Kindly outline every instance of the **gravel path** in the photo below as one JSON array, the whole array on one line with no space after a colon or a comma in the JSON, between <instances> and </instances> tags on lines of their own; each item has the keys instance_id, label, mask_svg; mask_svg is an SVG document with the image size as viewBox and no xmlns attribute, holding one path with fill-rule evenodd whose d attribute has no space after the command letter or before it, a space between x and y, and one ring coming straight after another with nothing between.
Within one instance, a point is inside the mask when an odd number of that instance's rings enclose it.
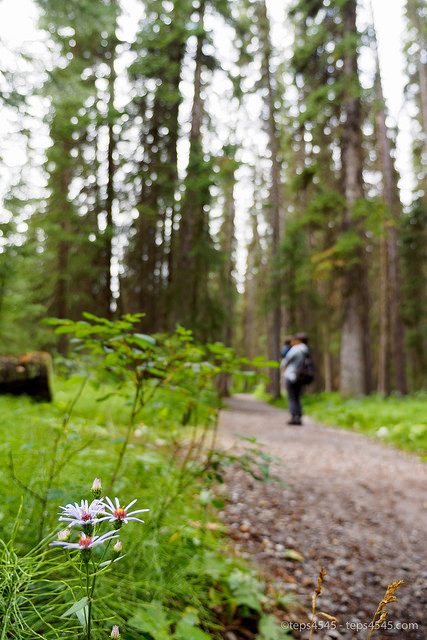
<instances>
[{"instance_id":1,"label":"gravel path","mask_svg":"<svg viewBox=\"0 0 427 640\"><path fill-rule=\"evenodd\" d=\"M243 449L246 445L232 434L254 437L279 459L272 470L290 486L284 489L279 483L265 484L248 479L248 475L234 467L227 475L228 502L222 516L230 535L243 555L256 556L257 561L287 590L295 590L303 603L310 605L320 567L324 566L327 574L318 603L319 609L337 617L340 621L336 628L314 632L312 638L367 638L368 629L359 627L369 622L388 585L397 580L405 580L397 594L399 602L391 605L386 628L375 631L374 640L393 638L409 640L427 640L427 467L415 457L373 441L359 434L319 425L305 415L303 427L287 426L288 413L242 394L234 396L227 402L228 408L220 413L219 436L222 447ZM285 558L291 548L304 556L301 561ZM308 638L308 632L299 627L295 637Z\"/></svg>"}]
</instances>

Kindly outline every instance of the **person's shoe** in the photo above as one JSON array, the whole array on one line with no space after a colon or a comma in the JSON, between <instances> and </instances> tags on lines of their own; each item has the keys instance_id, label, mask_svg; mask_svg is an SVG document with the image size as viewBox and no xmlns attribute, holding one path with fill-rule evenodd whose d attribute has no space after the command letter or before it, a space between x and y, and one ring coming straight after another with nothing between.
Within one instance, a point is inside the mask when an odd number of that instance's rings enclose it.
<instances>
[{"instance_id":1,"label":"person's shoe","mask_svg":"<svg viewBox=\"0 0 427 640\"><path fill-rule=\"evenodd\" d=\"M301 418L294 416L288 421L287 425L302 425Z\"/></svg>"}]
</instances>

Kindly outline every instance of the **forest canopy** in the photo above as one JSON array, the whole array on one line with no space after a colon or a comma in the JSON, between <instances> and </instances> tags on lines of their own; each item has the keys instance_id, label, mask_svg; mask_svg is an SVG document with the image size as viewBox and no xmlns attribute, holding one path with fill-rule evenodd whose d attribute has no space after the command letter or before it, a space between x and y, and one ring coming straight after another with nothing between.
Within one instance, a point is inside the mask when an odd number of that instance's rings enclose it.
<instances>
[{"instance_id":1,"label":"forest canopy","mask_svg":"<svg viewBox=\"0 0 427 640\"><path fill-rule=\"evenodd\" d=\"M384 95L375 26L366 1L293 0L284 4L281 16L264 0L32 0L39 19L34 43L13 49L0 39L0 106L7 129L0 142L4 191L0 219L0 351L4 355L39 349L65 354L68 340L53 335L40 321L49 317L78 321L85 311L111 320L126 314L141 313L141 332L172 332L178 323L191 330L200 341L221 341L251 359L259 355L278 361L284 336L302 330L308 333L317 364L319 389L340 389L344 395L416 391L426 387L427 331L426 253L427 241L426 167L427 147L427 10L422 0L406 0L402 47L406 68L405 102L411 117L412 197L402 205L396 161L397 129L390 117ZM19 169L8 168L9 148L16 142L26 153ZM279 370L271 369L271 392L279 394Z\"/></svg>"}]
</instances>

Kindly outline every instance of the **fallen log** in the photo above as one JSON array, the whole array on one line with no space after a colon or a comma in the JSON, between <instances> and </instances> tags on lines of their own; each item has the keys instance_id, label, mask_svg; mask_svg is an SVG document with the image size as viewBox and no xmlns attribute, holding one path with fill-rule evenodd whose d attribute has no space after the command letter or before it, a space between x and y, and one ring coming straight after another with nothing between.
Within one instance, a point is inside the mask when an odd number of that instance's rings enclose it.
<instances>
[{"instance_id":1,"label":"fallen log","mask_svg":"<svg viewBox=\"0 0 427 640\"><path fill-rule=\"evenodd\" d=\"M53 398L53 375L52 362L50 354L45 352L32 352L19 356L6 356L0 357L0 394L11 394L16 395L25 394L33 397L38 400L51 402Z\"/></svg>"}]
</instances>

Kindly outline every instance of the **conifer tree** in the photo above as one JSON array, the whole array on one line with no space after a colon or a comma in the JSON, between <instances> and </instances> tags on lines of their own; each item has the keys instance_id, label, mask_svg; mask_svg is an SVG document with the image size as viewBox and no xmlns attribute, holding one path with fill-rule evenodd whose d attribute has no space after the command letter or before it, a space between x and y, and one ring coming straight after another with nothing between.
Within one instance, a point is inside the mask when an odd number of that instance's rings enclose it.
<instances>
[{"instance_id":1,"label":"conifer tree","mask_svg":"<svg viewBox=\"0 0 427 640\"><path fill-rule=\"evenodd\" d=\"M224 315L224 323L222 340L227 347L232 347L234 311L236 295L236 287L234 279L236 242L235 231L235 196L234 192L236 181L236 171L239 165L235 158L236 152L236 146L229 144L224 147L224 154L219 163L220 165L219 183L223 192L223 218L219 237L222 261L222 268L220 272L219 296Z\"/></svg>"},{"instance_id":2,"label":"conifer tree","mask_svg":"<svg viewBox=\"0 0 427 640\"><path fill-rule=\"evenodd\" d=\"M293 62L297 84L305 94L302 106L301 120L306 127L310 123L309 137L320 148L321 139L327 137L331 160L326 164L336 176L335 180L325 180L325 184L337 185L344 199L341 214L341 232L324 257L332 258L340 276L342 318L340 360L341 391L345 394L364 393L370 391L371 383L369 300L364 245L364 207L360 206L364 199L364 192L362 174L363 165L361 93L357 64L357 51L359 39L356 28L356 3L352 0L333 4L326 0L312 0L308 2L296 2L290 13L297 26L298 45L295 50ZM316 178L318 184L325 171L311 162L305 162L302 172L309 180ZM327 199L323 198L325 212L335 208L325 207ZM329 220L330 224L335 225L337 220ZM319 204L323 197L319 194Z\"/></svg>"},{"instance_id":3,"label":"conifer tree","mask_svg":"<svg viewBox=\"0 0 427 640\"><path fill-rule=\"evenodd\" d=\"M378 373L378 393L387 394L392 389L404 395L407 391L405 363L404 330L401 307L401 289L397 231L401 214L401 203L399 197L395 170L386 120L386 107L382 87L379 59L376 43L375 29L373 26L373 35L372 44L376 61L375 90L375 118L379 165L382 176L382 198L387 208L384 215L381 243L380 338L379 342Z\"/></svg>"},{"instance_id":4,"label":"conifer tree","mask_svg":"<svg viewBox=\"0 0 427 640\"><path fill-rule=\"evenodd\" d=\"M241 40L240 53L241 64L255 60L259 64L260 74L256 86L263 98L264 105L261 116L268 141L268 153L270 165L269 176L269 195L266 204L266 215L269 232L269 244L268 248L270 265L268 279L269 283L267 299L268 311L268 326L267 330L269 359L276 361L280 358L281 310L281 280L279 272L279 243L284 224L283 211L283 188L281 172L280 138L278 122L279 116L278 105L282 103L277 76L277 70L273 65L273 49L271 41L271 27L265 0L257 0L251 3L245 1L241 6L242 15L240 29ZM280 369L270 369L270 390L274 398L280 397ZM251 53L248 57L248 49Z\"/></svg>"},{"instance_id":5,"label":"conifer tree","mask_svg":"<svg viewBox=\"0 0 427 640\"><path fill-rule=\"evenodd\" d=\"M425 160L427 156L427 22L425 18L425 3L421 0L406 0L406 14L408 30L405 50L407 58L407 69L409 80L407 88L408 96L416 105L418 130L414 142L414 155L417 183L421 183L425 194L427 190L427 172Z\"/></svg>"},{"instance_id":6,"label":"conifer tree","mask_svg":"<svg viewBox=\"0 0 427 640\"><path fill-rule=\"evenodd\" d=\"M44 231L43 254L48 277L44 289L49 314L61 317L78 317L84 309L107 315L111 309L111 265L113 178L111 135L116 115L113 110L114 92L114 54L116 43L115 34L118 8L116 0L90 2L38 0L43 11L41 26L48 31L53 42L57 62L50 72L44 91L51 102L47 120L52 143L47 153L46 170L48 177L46 205L32 221ZM105 139L109 140L107 153L103 153ZM63 351L65 347L62 339L58 347Z\"/></svg>"},{"instance_id":7,"label":"conifer tree","mask_svg":"<svg viewBox=\"0 0 427 640\"><path fill-rule=\"evenodd\" d=\"M427 364L427 335L425 319L427 312L427 292L426 288L427 272L427 167L425 160L427 156L427 33L424 3L420 0L406 0L407 37L405 47L408 81L406 92L407 98L415 108L412 145L415 186L414 200L407 214L401 219L401 255L403 263L403 312L407 339L409 376L412 389L419 389L425 386L425 372Z\"/></svg>"},{"instance_id":8,"label":"conifer tree","mask_svg":"<svg viewBox=\"0 0 427 640\"><path fill-rule=\"evenodd\" d=\"M132 50L136 58L128 71L133 93L132 101L128 109L130 118L129 131L138 141L138 146L134 151L135 159L128 180L137 216L131 226L129 243L125 257L126 272L122 280L124 305L127 310L146 312L145 329L157 330L168 328L172 324L175 251L177 247L177 220L179 189L177 158L177 148L180 128L178 118L182 97L179 86L181 81L187 41L193 30L189 19L191 1L166 4L157 0L151 0L147 4L146 16L142 19Z\"/></svg>"},{"instance_id":9,"label":"conifer tree","mask_svg":"<svg viewBox=\"0 0 427 640\"><path fill-rule=\"evenodd\" d=\"M196 34L196 43L194 55L194 68L193 93L189 140L189 155L180 210L180 223L175 267L174 292L176 296L175 313L183 317L184 323L193 328L199 336L210 336L218 327L218 319L221 315L218 308L218 302L209 285L211 272L219 269L220 257L213 243L210 228L211 190L214 180L213 174L214 160L207 152L203 139L203 127L206 122L204 103L204 95L206 87L203 77L214 71L217 65L216 52L210 53L206 51L207 45L214 46L205 25L207 15L213 13L229 20L229 3L223 0L216 2L202 0L194 5L194 10L197 17Z\"/></svg>"}]
</instances>

